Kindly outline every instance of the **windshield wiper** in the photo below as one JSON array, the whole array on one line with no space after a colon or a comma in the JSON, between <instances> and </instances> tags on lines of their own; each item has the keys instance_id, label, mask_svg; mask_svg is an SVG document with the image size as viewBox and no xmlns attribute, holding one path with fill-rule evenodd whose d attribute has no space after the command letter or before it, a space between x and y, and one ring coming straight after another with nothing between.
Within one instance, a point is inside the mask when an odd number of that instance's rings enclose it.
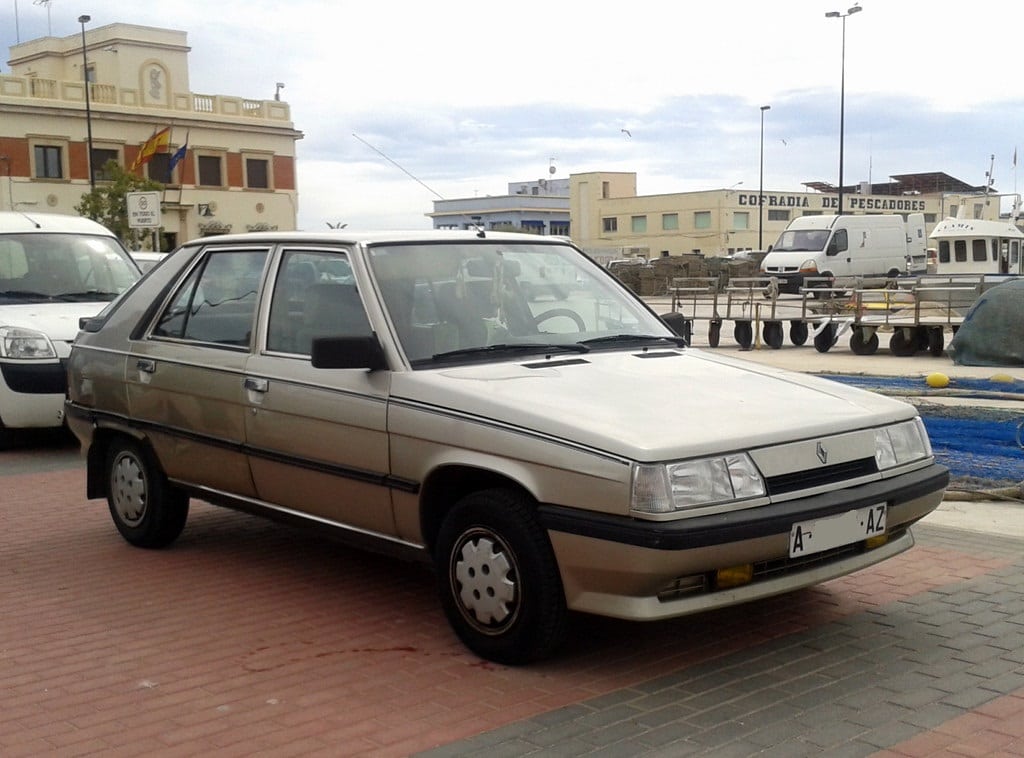
<instances>
[{"instance_id":1,"label":"windshield wiper","mask_svg":"<svg viewBox=\"0 0 1024 758\"><path fill-rule=\"evenodd\" d=\"M469 355L509 352L567 352L584 353L589 352L589 348L580 343L564 344L532 343L503 343L491 345L462 348L434 354L431 359L436 360Z\"/></svg>"},{"instance_id":2,"label":"windshield wiper","mask_svg":"<svg viewBox=\"0 0 1024 758\"><path fill-rule=\"evenodd\" d=\"M36 299L51 300L52 296L48 294L40 292L27 290L8 290L6 291L0 291L0 297L6 297L22 299Z\"/></svg>"},{"instance_id":3,"label":"windshield wiper","mask_svg":"<svg viewBox=\"0 0 1024 758\"><path fill-rule=\"evenodd\" d=\"M583 340L577 344L584 346L606 344L626 343L667 342L683 347L688 346L685 338L677 336L665 336L638 334L612 334Z\"/></svg>"},{"instance_id":4,"label":"windshield wiper","mask_svg":"<svg viewBox=\"0 0 1024 758\"><path fill-rule=\"evenodd\" d=\"M54 295L52 299L69 301L96 300L109 300L117 297L120 293L93 289L79 292L67 292Z\"/></svg>"}]
</instances>

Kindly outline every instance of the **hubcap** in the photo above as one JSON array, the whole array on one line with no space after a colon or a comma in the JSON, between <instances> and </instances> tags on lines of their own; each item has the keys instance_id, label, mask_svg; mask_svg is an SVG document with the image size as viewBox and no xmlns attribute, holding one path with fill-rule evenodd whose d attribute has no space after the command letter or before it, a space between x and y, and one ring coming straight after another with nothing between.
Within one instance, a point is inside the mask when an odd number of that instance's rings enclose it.
<instances>
[{"instance_id":1,"label":"hubcap","mask_svg":"<svg viewBox=\"0 0 1024 758\"><path fill-rule=\"evenodd\" d=\"M127 526L137 526L145 516L147 501L146 482L144 473L137 459L130 454L123 454L116 460L112 468L111 483L111 498L118 516Z\"/></svg>"},{"instance_id":2,"label":"hubcap","mask_svg":"<svg viewBox=\"0 0 1024 758\"><path fill-rule=\"evenodd\" d=\"M452 576L456 583L462 614L469 622L485 633L496 633L513 622L518 610L518 596L514 558L506 546L489 532L473 531L464 535L453 555Z\"/></svg>"}]
</instances>

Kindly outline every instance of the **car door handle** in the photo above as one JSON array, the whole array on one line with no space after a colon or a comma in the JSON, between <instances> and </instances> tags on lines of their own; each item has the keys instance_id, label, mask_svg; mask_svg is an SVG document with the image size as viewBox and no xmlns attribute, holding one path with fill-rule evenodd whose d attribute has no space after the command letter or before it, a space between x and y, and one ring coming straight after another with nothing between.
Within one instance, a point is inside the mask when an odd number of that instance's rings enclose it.
<instances>
[{"instance_id":1,"label":"car door handle","mask_svg":"<svg viewBox=\"0 0 1024 758\"><path fill-rule=\"evenodd\" d=\"M155 373L156 367L156 361L149 359L138 359L136 363L136 367L139 371L150 374Z\"/></svg>"},{"instance_id":2,"label":"car door handle","mask_svg":"<svg viewBox=\"0 0 1024 758\"><path fill-rule=\"evenodd\" d=\"M267 392L269 388L269 383L267 379L262 378L246 377L244 381L244 386L246 390L263 393Z\"/></svg>"}]
</instances>

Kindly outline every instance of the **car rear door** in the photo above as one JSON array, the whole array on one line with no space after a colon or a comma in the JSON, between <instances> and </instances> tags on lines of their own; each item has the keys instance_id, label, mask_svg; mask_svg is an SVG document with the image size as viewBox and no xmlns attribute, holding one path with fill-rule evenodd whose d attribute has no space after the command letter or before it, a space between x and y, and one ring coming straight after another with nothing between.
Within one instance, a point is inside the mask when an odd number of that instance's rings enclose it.
<instances>
[{"instance_id":1,"label":"car rear door","mask_svg":"<svg viewBox=\"0 0 1024 758\"><path fill-rule=\"evenodd\" d=\"M245 422L252 474L259 498L269 504L386 536L395 534L390 493L387 423L388 371L317 369L310 364L310 348L313 337L369 335L371 330L346 249L340 246L292 246L281 249L274 277L271 301L262 310L261 349L246 362L247 412Z\"/></svg>"},{"instance_id":2,"label":"car rear door","mask_svg":"<svg viewBox=\"0 0 1024 758\"><path fill-rule=\"evenodd\" d=\"M245 416L248 409L244 370L253 344L258 294L270 248L266 245L236 246L209 246L193 263L154 318L142 339L134 340L126 367L126 382L131 416L146 429L169 478L241 496L256 495L245 450Z\"/></svg>"}]
</instances>

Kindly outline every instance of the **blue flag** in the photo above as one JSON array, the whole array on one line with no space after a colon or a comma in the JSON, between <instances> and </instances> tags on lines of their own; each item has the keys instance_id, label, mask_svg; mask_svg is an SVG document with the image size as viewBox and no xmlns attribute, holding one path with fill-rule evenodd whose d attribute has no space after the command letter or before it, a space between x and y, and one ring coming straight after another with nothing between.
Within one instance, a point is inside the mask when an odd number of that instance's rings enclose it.
<instances>
[{"instance_id":1,"label":"blue flag","mask_svg":"<svg viewBox=\"0 0 1024 758\"><path fill-rule=\"evenodd\" d=\"M170 158L168 164L168 184L172 180L174 167L185 158L188 145L188 137L186 137L186 142L173 153Z\"/></svg>"}]
</instances>

